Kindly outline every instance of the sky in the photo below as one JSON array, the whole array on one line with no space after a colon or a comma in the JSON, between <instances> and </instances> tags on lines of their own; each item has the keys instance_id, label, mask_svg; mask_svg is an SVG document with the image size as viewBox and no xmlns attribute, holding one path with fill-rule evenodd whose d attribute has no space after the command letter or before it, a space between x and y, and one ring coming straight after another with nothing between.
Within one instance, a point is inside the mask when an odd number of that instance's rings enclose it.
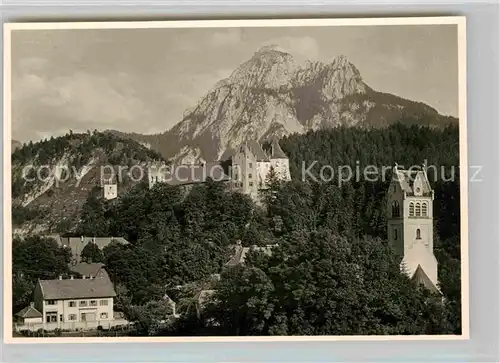
<instances>
[{"instance_id":1,"label":"sky","mask_svg":"<svg viewBox=\"0 0 500 363\"><path fill-rule=\"evenodd\" d=\"M13 30L11 39L12 49L12 127L13 139L21 141L36 140L73 131L116 129L125 132L152 133L164 132L181 120L186 110L191 108L220 80L227 77L241 64L251 58L258 49L265 45L277 45L296 57L298 61L315 60L329 62L338 55L345 55L359 70L364 81L375 90L426 103L445 115L458 116L458 52L457 29L454 25L381 26L319 27L140 29L26 30Z\"/></svg>"}]
</instances>

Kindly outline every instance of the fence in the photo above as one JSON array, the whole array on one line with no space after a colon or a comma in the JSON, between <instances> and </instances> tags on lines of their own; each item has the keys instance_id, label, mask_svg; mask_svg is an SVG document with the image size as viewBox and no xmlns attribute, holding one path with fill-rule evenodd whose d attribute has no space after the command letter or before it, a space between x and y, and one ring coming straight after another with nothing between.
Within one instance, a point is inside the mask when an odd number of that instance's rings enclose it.
<instances>
[{"instance_id":1,"label":"fence","mask_svg":"<svg viewBox=\"0 0 500 363\"><path fill-rule=\"evenodd\" d=\"M68 322L46 323L17 324L14 324L14 329L16 332L27 331L37 331L41 329L48 331L52 331L57 329L62 330L72 331L81 330L96 330L99 326L103 329L109 329L116 326L127 325L130 323L126 320L122 319L116 319L114 320L98 321L76 322Z\"/></svg>"}]
</instances>

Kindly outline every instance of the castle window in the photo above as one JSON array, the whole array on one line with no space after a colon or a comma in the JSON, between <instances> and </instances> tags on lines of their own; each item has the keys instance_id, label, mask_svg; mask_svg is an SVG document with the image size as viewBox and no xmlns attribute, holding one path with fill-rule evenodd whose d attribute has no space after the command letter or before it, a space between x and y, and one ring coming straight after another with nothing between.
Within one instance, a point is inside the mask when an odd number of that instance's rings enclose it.
<instances>
[{"instance_id":1,"label":"castle window","mask_svg":"<svg viewBox=\"0 0 500 363\"><path fill-rule=\"evenodd\" d=\"M427 216L427 203L423 203L422 206L422 216Z\"/></svg>"},{"instance_id":2,"label":"castle window","mask_svg":"<svg viewBox=\"0 0 500 363\"><path fill-rule=\"evenodd\" d=\"M418 217L419 216L421 216L421 207L420 203L416 203L416 211L415 215Z\"/></svg>"},{"instance_id":3,"label":"castle window","mask_svg":"<svg viewBox=\"0 0 500 363\"><path fill-rule=\"evenodd\" d=\"M252 174L250 174L252 173L248 174L249 179L253 178L252 177Z\"/></svg>"},{"instance_id":4,"label":"castle window","mask_svg":"<svg viewBox=\"0 0 500 363\"><path fill-rule=\"evenodd\" d=\"M421 233L420 229L417 229L416 232L416 239L419 239L417 240L421 239Z\"/></svg>"},{"instance_id":5,"label":"castle window","mask_svg":"<svg viewBox=\"0 0 500 363\"><path fill-rule=\"evenodd\" d=\"M392 205L392 217L399 217L400 215L400 210L399 203L398 201L394 201Z\"/></svg>"},{"instance_id":6,"label":"castle window","mask_svg":"<svg viewBox=\"0 0 500 363\"><path fill-rule=\"evenodd\" d=\"M411 217L415 215L415 206L413 202L411 202L409 206L409 216Z\"/></svg>"},{"instance_id":7,"label":"castle window","mask_svg":"<svg viewBox=\"0 0 500 363\"><path fill-rule=\"evenodd\" d=\"M249 182L249 186L252 187L253 187L253 182Z\"/></svg>"}]
</instances>

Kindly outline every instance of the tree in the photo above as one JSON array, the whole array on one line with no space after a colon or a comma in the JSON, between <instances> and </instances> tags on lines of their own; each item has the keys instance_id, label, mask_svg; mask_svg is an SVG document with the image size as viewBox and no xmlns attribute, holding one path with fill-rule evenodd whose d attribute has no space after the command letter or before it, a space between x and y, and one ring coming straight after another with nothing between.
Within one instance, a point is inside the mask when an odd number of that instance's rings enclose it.
<instances>
[{"instance_id":1,"label":"tree","mask_svg":"<svg viewBox=\"0 0 500 363\"><path fill-rule=\"evenodd\" d=\"M21 275L29 280L34 281L38 279L52 279L68 273L68 264L71 259L71 253L68 249L59 246L54 239L37 236L29 236L24 239L14 238L12 247L13 259L13 273L16 275Z\"/></svg>"},{"instance_id":2,"label":"tree","mask_svg":"<svg viewBox=\"0 0 500 363\"><path fill-rule=\"evenodd\" d=\"M96 243L88 243L83 249L81 253L81 259L83 262L92 263L101 263L104 261L104 257L102 252Z\"/></svg>"},{"instance_id":3,"label":"tree","mask_svg":"<svg viewBox=\"0 0 500 363\"><path fill-rule=\"evenodd\" d=\"M247 268L242 266L237 266L227 270L222 276L220 282L217 286L216 294L214 298L216 302L208 305L204 314L205 319L214 319L219 323L219 327L225 334L232 335L259 335L265 333L267 322L271 317L273 311L272 296L274 287L271 281L262 270L254 267Z\"/></svg>"},{"instance_id":4,"label":"tree","mask_svg":"<svg viewBox=\"0 0 500 363\"><path fill-rule=\"evenodd\" d=\"M56 279L60 275L69 276L68 264L71 258L71 252L67 249L58 246L55 240L38 236L29 236L24 239L14 238L12 245L12 270L13 274L12 283L13 292L12 297L12 304L14 311L20 310L29 304L35 284L38 279Z\"/></svg>"},{"instance_id":5,"label":"tree","mask_svg":"<svg viewBox=\"0 0 500 363\"><path fill-rule=\"evenodd\" d=\"M297 231L282 241L270 257L261 256L257 259L250 258L246 264L223 276L217 288L216 303L210 318L215 318L220 325L221 334L265 334L308 335L370 335L393 334L433 334L449 332L446 317L439 298L435 299L425 290L413 284L406 275L401 274L396 258L390 249L379 240L367 238L349 241L345 238L336 236L326 229L313 232Z\"/></svg>"}]
</instances>

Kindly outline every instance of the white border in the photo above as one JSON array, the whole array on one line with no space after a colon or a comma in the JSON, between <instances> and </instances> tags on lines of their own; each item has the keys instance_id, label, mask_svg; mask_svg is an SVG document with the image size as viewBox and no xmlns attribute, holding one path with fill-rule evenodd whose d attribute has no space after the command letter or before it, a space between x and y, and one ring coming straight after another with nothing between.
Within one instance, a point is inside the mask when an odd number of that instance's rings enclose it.
<instances>
[{"instance_id":1,"label":"white border","mask_svg":"<svg viewBox=\"0 0 500 363\"><path fill-rule=\"evenodd\" d=\"M226 20L164 21L91 22L4 23L4 194L4 313L4 342L9 344L38 343L129 343L136 342L147 343L170 342L174 343L187 342L264 342L297 341L377 341L398 340L402 341L429 340L466 340L470 338L469 303L469 256L468 225L468 185L466 79L466 18L462 16L452 16L448 17L409 17L379 18L327 19ZM329 26L376 26L399 25L443 25L452 24L457 25L457 31L459 70L459 121L460 153L461 249L461 257L462 335L364 336L282 336L248 337L123 337L115 338L109 337L25 338L12 336L12 268L11 173L11 32L15 30L106 29L186 28L268 27Z\"/></svg>"}]
</instances>

